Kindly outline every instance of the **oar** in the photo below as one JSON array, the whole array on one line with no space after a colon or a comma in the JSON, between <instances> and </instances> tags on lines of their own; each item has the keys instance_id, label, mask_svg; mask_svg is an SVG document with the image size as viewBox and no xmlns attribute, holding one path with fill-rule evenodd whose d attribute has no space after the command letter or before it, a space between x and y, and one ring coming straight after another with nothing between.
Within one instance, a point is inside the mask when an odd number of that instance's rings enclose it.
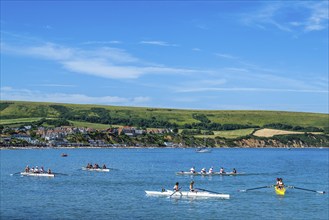
<instances>
[{"instance_id":1,"label":"oar","mask_svg":"<svg viewBox=\"0 0 329 220\"><path fill-rule=\"evenodd\" d=\"M252 188L243 190L239 190L237 191L244 192L253 190L265 188L269 188L273 186L263 186L261 187Z\"/></svg>"},{"instance_id":2,"label":"oar","mask_svg":"<svg viewBox=\"0 0 329 220\"><path fill-rule=\"evenodd\" d=\"M298 187L292 186L287 186L290 188L302 190L307 191L314 192L318 193L323 194L326 192L324 191L319 191L308 189Z\"/></svg>"},{"instance_id":3,"label":"oar","mask_svg":"<svg viewBox=\"0 0 329 220\"><path fill-rule=\"evenodd\" d=\"M178 193L181 188L178 189L178 190L172 193L169 197L173 196L177 191Z\"/></svg>"},{"instance_id":4,"label":"oar","mask_svg":"<svg viewBox=\"0 0 329 220\"><path fill-rule=\"evenodd\" d=\"M61 175L68 176L68 174L61 173L57 173L53 172L50 174ZM46 173L46 172L45 171L45 173Z\"/></svg>"},{"instance_id":5,"label":"oar","mask_svg":"<svg viewBox=\"0 0 329 220\"><path fill-rule=\"evenodd\" d=\"M218 194L223 194L221 193L212 191L204 189L199 188L195 188L195 189L208 192Z\"/></svg>"},{"instance_id":6,"label":"oar","mask_svg":"<svg viewBox=\"0 0 329 220\"><path fill-rule=\"evenodd\" d=\"M16 175L21 173L22 172L17 172L13 174L10 174L10 176Z\"/></svg>"}]
</instances>

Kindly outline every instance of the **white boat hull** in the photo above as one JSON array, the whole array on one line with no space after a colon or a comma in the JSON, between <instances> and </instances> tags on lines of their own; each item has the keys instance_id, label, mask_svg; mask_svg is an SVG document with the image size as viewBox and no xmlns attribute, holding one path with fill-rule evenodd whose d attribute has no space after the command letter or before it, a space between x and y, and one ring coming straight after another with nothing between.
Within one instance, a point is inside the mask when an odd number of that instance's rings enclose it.
<instances>
[{"instance_id":1,"label":"white boat hull","mask_svg":"<svg viewBox=\"0 0 329 220\"><path fill-rule=\"evenodd\" d=\"M246 175L246 173L236 173L228 172L224 173L216 172L210 173L206 172L208 173L194 172L187 171L183 171L179 172L176 172L176 175L192 175L199 176L197 175L204 176L213 176L217 175L224 176L233 176Z\"/></svg>"},{"instance_id":2,"label":"white boat hull","mask_svg":"<svg viewBox=\"0 0 329 220\"><path fill-rule=\"evenodd\" d=\"M25 172L23 172L19 173L23 176L30 176L45 177L53 177L56 175L52 174L44 173L39 173Z\"/></svg>"},{"instance_id":3,"label":"white boat hull","mask_svg":"<svg viewBox=\"0 0 329 220\"><path fill-rule=\"evenodd\" d=\"M216 198L229 199L231 195L227 194L218 194L206 192L202 192L200 191L196 192L184 191L179 191L175 193L171 190L167 190L163 192L155 191L145 191L147 195L152 196L169 196L177 198L178 197L189 197L193 198L197 197L208 198Z\"/></svg>"},{"instance_id":4,"label":"white boat hull","mask_svg":"<svg viewBox=\"0 0 329 220\"><path fill-rule=\"evenodd\" d=\"M97 168L98 169L90 168L82 167L82 170L90 171L103 172L109 172L110 170L111 169L107 169Z\"/></svg>"}]
</instances>

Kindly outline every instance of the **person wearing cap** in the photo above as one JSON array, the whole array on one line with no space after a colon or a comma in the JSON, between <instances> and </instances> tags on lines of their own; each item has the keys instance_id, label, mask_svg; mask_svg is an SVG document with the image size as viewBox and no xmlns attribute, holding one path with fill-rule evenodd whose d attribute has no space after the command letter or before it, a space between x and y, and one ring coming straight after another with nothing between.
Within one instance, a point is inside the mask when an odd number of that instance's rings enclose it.
<instances>
[{"instance_id":1,"label":"person wearing cap","mask_svg":"<svg viewBox=\"0 0 329 220\"><path fill-rule=\"evenodd\" d=\"M225 174L227 172L225 172L223 167L222 166L219 173L221 174Z\"/></svg>"},{"instance_id":2,"label":"person wearing cap","mask_svg":"<svg viewBox=\"0 0 329 220\"><path fill-rule=\"evenodd\" d=\"M235 174L237 173L236 169L234 167L232 173Z\"/></svg>"},{"instance_id":3,"label":"person wearing cap","mask_svg":"<svg viewBox=\"0 0 329 220\"><path fill-rule=\"evenodd\" d=\"M202 168L201 173L202 174L206 174L206 168Z\"/></svg>"},{"instance_id":4,"label":"person wearing cap","mask_svg":"<svg viewBox=\"0 0 329 220\"><path fill-rule=\"evenodd\" d=\"M207 172L210 174L214 173L213 172L213 167L210 167L209 171Z\"/></svg>"},{"instance_id":5,"label":"person wearing cap","mask_svg":"<svg viewBox=\"0 0 329 220\"><path fill-rule=\"evenodd\" d=\"M191 173L195 173L195 170L194 165L190 170Z\"/></svg>"}]
</instances>

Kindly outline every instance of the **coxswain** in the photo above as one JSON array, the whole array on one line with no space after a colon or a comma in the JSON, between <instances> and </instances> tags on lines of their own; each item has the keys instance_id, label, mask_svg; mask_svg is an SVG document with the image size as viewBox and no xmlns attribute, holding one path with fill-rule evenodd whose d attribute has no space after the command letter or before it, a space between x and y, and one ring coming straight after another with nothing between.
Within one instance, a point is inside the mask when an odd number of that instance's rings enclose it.
<instances>
[{"instance_id":1,"label":"coxswain","mask_svg":"<svg viewBox=\"0 0 329 220\"><path fill-rule=\"evenodd\" d=\"M237 173L236 169L234 167L232 173L235 174Z\"/></svg>"},{"instance_id":2,"label":"coxswain","mask_svg":"<svg viewBox=\"0 0 329 220\"><path fill-rule=\"evenodd\" d=\"M29 165L27 165L25 169L25 171L27 174L30 170Z\"/></svg>"},{"instance_id":3,"label":"coxswain","mask_svg":"<svg viewBox=\"0 0 329 220\"><path fill-rule=\"evenodd\" d=\"M190 170L191 173L195 173L195 170L194 165Z\"/></svg>"},{"instance_id":4,"label":"coxswain","mask_svg":"<svg viewBox=\"0 0 329 220\"><path fill-rule=\"evenodd\" d=\"M179 192L179 182L176 182L176 183L173 188L173 190L177 192L178 190Z\"/></svg>"},{"instance_id":5,"label":"coxswain","mask_svg":"<svg viewBox=\"0 0 329 220\"><path fill-rule=\"evenodd\" d=\"M202 174L206 174L206 168L202 168L201 173Z\"/></svg>"},{"instance_id":6,"label":"coxswain","mask_svg":"<svg viewBox=\"0 0 329 220\"><path fill-rule=\"evenodd\" d=\"M225 172L223 167L222 166L219 173L221 174L225 174L227 172Z\"/></svg>"},{"instance_id":7,"label":"coxswain","mask_svg":"<svg viewBox=\"0 0 329 220\"><path fill-rule=\"evenodd\" d=\"M52 172L49 168L47 172L48 174L52 174Z\"/></svg>"}]
</instances>

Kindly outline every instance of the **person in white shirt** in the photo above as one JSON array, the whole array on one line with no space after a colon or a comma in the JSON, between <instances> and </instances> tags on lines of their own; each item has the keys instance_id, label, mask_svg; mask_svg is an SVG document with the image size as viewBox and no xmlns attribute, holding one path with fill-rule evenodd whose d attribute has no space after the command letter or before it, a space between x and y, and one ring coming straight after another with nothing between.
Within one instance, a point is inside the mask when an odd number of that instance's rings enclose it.
<instances>
[{"instance_id":1,"label":"person in white shirt","mask_svg":"<svg viewBox=\"0 0 329 220\"><path fill-rule=\"evenodd\" d=\"M223 167L222 166L219 173L222 174L227 173L225 172Z\"/></svg>"},{"instance_id":2,"label":"person in white shirt","mask_svg":"<svg viewBox=\"0 0 329 220\"><path fill-rule=\"evenodd\" d=\"M213 167L210 167L209 171L207 172L210 174L214 173L213 172Z\"/></svg>"},{"instance_id":3,"label":"person in white shirt","mask_svg":"<svg viewBox=\"0 0 329 220\"><path fill-rule=\"evenodd\" d=\"M194 165L190 170L191 173L195 173L195 170Z\"/></svg>"},{"instance_id":4,"label":"person in white shirt","mask_svg":"<svg viewBox=\"0 0 329 220\"><path fill-rule=\"evenodd\" d=\"M206 168L202 168L201 173L202 174L206 174Z\"/></svg>"}]
</instances>

